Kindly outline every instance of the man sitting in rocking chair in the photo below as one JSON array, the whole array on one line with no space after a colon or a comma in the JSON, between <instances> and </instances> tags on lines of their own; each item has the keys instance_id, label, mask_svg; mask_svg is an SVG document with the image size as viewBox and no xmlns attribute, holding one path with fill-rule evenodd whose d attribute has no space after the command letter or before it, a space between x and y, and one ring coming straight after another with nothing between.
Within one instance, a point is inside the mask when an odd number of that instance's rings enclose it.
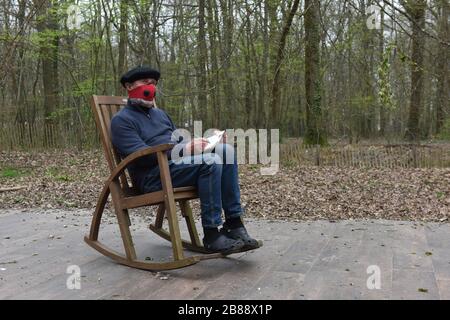
<instances>
[{"instance_id":1,"label":"man sitting in rocking chair","mask_svg":"<svg viewBox=\"0 0 450 320\"><path fill-rule=\"evenodd\" d=\"M208 142L204 139L195 139L183 145L184 152L194 156L190 162L171 160L169 151L169 165L172 182L174 188L193 186L197 187L201 205L201 217L204 233L203 241L205 248L211 252L218 252L226 254L259 248L260 243L249 235L243 224L241 217L244 212L240 202L240 192L238 176L238 167L234 147L227 144L218 144L213 153L202 153ZM114 116L111 123L112 143L123 158L139 150L162 144L173 143L172 134L176 128L171 119L165 112L154 105L154 98L156 87L160 77L159 71L144 66L140 66L129 71L121 77L121 83L127 89L129 98L127 106ZM133 183L144 193L156 192L162 189L159 169L155 155L142 158L128 167ZM228 163L223 159L230 159L225 155L233 152L234 163ZM222 221L222 207L225 214L225 222L219 231Z\"/></svg>"}]
</instances>

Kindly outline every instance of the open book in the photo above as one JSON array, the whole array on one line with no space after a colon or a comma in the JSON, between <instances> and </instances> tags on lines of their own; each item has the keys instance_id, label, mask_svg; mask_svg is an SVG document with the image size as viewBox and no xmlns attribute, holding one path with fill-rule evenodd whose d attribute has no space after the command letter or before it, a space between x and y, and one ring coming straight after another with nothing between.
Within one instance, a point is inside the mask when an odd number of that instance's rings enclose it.
<instances>
[{"instance_id":1,"label":"open book","mask_svg":"<svg viewBox=\"0 0 450 320\"><path fill-rule=\"evenodd\" d=\"M208 145L205 147L203 152L206 153L212 152L212 151L216 146L222 139L226 131L217 131L215 134L205 139L208 140Z\"/></svg>"}]
</instances>

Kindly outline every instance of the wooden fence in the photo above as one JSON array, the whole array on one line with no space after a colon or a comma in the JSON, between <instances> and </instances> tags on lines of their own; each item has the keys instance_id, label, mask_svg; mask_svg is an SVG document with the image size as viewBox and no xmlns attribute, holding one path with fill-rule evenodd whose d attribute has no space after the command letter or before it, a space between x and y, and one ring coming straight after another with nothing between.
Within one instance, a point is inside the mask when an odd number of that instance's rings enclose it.
<instances>
[{"instance_id":1,"label":"wooden fence","mask_svg":"<svg viewBox=\"0 0 450 320\"><path fill-rule=\"evenodd\" d=\"M369 168L446 168L450 167L450 145L424 145L410 144L359 146L312 147L306 148L300 143L287 142L281 145L281 162L286 165L305 165L328 166L346 167Z\"/></svg>"},{"instance_id":2,"label":"wooden fence","mask_svg":"<svg viewBox=\"0 0 450 320\"><path fill-rule=\"evenodd\" d=\"M393 145L356 145L321 147L305 147L300 139L289 139L280 145L281 163L285 165L305 165L372 168L445 168L450 167L450 144L434 145L399 144ZM87 121L82 125L69 121L61 121L52 124L46 123L42 120L38 120L33 123L0 123L0 150L26 150L35 149L72 148L85 149L96 148L100 146L96 129L93 121Z\"/></svg>"},{"instance_id":3,"label":"wooden fence","mask_svg":"<svg viewBox=\"0 0 450 320\"><path fill-rule=\"evenodd\" d=\"M59 121L55 123L45 123L41 118L31 123L0 123L0 150L21 150L50 148L76 148L80 149L100 146L95 126L93 122L87 122L82 125L69 121Z\"/></svg>"}]
</instances>

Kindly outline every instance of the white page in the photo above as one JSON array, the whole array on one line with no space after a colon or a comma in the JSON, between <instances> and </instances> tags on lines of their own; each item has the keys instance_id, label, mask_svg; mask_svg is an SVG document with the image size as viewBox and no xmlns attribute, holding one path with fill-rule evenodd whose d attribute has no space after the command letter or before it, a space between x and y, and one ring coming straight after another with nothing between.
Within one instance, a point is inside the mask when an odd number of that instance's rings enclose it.
<instances>
[{"instance_id":1,"label":"white page","mask_svg":"<svg viewBox=\"0 0 450 320\"><path fill-rule=\"evenodd\" d=\"M218 132L212 136L208 138L207 137L208 145L205 147L204 152L205 153L211 152L220 141L225 133L225 131L220 131L222 132Z\"/></svg>"}]
</instances>

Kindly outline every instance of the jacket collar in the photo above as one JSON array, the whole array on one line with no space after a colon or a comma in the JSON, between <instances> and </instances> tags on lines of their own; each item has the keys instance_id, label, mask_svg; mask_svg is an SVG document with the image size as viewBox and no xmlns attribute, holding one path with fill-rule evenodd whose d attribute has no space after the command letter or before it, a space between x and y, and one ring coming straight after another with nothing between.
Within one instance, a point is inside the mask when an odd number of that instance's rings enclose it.
<instances>
[{"instance_id":1,"label":"jacket collar","mask_svg":"<svg viewBox=\"0 0 450 320\"><path fill-rule=\"evenodd\" d=\"M133 111L142 113L146 115L147 117L149 114L151 109L146 108L146 107L130 105L129 102L126 106L126 109Z\"/></svg>"}]
</instances>

